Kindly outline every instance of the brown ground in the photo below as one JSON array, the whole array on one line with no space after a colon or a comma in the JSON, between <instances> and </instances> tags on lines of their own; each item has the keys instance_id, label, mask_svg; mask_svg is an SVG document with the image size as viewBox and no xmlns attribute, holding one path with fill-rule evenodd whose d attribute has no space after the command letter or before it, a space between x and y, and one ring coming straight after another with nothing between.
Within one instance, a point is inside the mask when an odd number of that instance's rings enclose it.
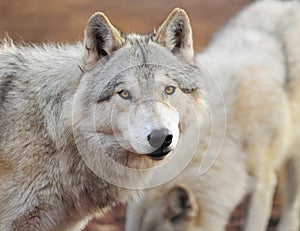
<instances>
[{"instance_id":1,"label":"brown ground","mask_svg":"<svg viewBox=\"0 0 300 231\"><path fill-rule=\"evenodd\" d=\"M39 43L48 41L65 42L73 42L82 39L82 33L89 16L96 11L102 11L108 15L112 22L124 32L137 32L142 33L150 31L160 23L174 7L179 6L185 9L188 13L191 19L194 33L194 43L196 51L201 50L208 42L214 32L221 26L236 12L252 0L184 0L186 1L174 0L163 1L157 0L115 0L111 1L99 0L91 0L87 1L77 0L54 0L50 1L32 0L21 1L19 0L12 0L8 1L2 0L0 3L0 37L4 37L7 32L14 40L21 41ZM117 208L100 219L96 219L88 226L87 231L119 231L124 229L124 208ZM243 218L247 204L246 201L239 206L233 214L228 230L233 231L241 230L244 220ZM269 231L273 231L278 221L279 213L280 200L276 199L274 205Z\"/></svg>"}]
</instances>

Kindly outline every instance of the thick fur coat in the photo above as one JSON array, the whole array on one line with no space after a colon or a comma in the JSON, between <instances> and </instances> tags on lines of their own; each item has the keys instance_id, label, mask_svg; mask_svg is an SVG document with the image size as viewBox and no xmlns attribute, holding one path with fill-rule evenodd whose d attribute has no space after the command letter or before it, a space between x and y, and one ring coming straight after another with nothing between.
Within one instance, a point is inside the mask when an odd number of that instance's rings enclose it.
<instances>
[{"instance_id":1,"label":"thick fur coat","mask_svg":"<svg viewBox=\"0 0 300 231\"><path fill-rule=\"evenodd\" d=\"M84 42L73 45L63 45L47 44L39 46L33 45L16 45L7 38L0 47L0 202L0 230L11 231L27 231L32 230L55 231L78 230L93 214L101 212L115 204L122 203L139 195L141 191L131 189L142 189L151 174L151 168L157 165L175 150L183 132L193 119L183 115L190 110L184 99L188 99L201 110L206 107L203 100L198 68L193 65L194 59L191 28L185 12L180 9L175 9L158 29L149 35L123 34L114 27L103 13L96 13L90 19L85 30Z\"/></svg>"},{"instance_id":2,"label":"thick fur coat","mask_svg":"<svg viewBox=\"0 0 300 231\"><path fill-rule=\"evenodd\" d=\"M200 140L196 156L186 169L173 181L161 187L153 188L145 193L145 198L140 201L129 205L127 215L127 231L177 231L181 230L214 231L224 231L231 213L247 194L251 195L244 231L261 231L266 230L271 209L273 196L278 180L282 191L283 199L282 215L279 226L279 231L299 231L300 193L300 156L299 152L300 128L300 7L299 1L284 1L266 0L253 3L244 9L216 34L206 49L197 56L198 61L206 66L214 78L205 80L204 87L208 93L208 99L211 115L206 117L200 131ZM220 90L223 97L219 95Z\"/></svg>"}]
</instances>

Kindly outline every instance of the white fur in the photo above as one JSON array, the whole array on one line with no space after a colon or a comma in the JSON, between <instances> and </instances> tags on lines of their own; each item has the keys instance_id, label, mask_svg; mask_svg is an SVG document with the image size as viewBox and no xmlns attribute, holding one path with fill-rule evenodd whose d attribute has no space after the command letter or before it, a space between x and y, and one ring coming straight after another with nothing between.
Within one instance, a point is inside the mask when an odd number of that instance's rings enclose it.
<instances>
[{"instance_id":1,"label":"white fur","mask_svg":"<svg viewBox=\"0 0 300 231\"><path fill-rule=\"evenodd\" d=\"M165 185L146 191L144 199L129 206L127 212L129 218L126 227L128 231L170 230L174 231L183 224L179 221L175 224L166 217L161 219L168 212L167 205L162 198L166 198L170 190L177 185L183 185L192 192L197 199L199 210L195 209L199 216L191 218L190 225L183 230L208 231L219 231L224 230L231 213L247 194L251 193L251 197L244 231L262 231L266 229L279 172L283 167L287 170L282 182L285 189L282 216L279 227L279 231L299 231L300 167L299 147L300 77L300 5L298 1L284 1L267 0L256 2L245 8L214 36L213 40L205 50L197 56L198 63L203 63L215 79L205 79L205 88L208 94L208 102L211 112L211 117L205 117L200 136L200 141L195 159L188 166L177 178ZM222 91L223 98L219 96L218 90ZM182 222L188 219L183 217ZM223 131L226 127L225 137ZM159 209L156 203L160 203Z\"/></svg>"}]
</instances>

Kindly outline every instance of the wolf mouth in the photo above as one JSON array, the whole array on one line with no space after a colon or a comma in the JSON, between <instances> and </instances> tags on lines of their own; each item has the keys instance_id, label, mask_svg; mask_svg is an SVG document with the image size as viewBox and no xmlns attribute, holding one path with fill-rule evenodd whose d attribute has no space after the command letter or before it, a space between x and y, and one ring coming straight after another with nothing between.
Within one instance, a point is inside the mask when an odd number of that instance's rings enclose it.
<instances>
[{"instance_id":1,"label":"wolf mouth","mask_svg":"<svg viewBox=\"0 0 300 231\"><path fill-rule=\"evenodd\" d=\"M154 160L160 160L164 159L165 156L170 153L171 149L169 148L160 148L151 153L145 155L147 156Z\"/></svg>"}]
</instances>

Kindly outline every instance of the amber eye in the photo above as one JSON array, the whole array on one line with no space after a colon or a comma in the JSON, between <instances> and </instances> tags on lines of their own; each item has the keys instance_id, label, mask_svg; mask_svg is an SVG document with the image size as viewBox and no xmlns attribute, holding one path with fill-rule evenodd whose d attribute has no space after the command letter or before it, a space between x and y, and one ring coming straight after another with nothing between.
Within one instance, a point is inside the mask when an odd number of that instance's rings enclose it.
<instances>
[{"instance_id":1,"label":"amber eye","mask_svg":"<svg viewBox=\"0 0 300 231\"><path fill-rule=\"evenodd\" d=\"M129 100L131 99L131 95L129 91L127 90L122 90L117 93L119 94L121 98Z\"/></svg>"},{"instance_id":2,"label":"amber eye","mask_svg":"<svg viewBox=\"0 0 300 231\"><path fill-rule=\"evenodd\" d=\"M165 93L169 95L171 95L175 92L176 88L177 87L171 86L167 86L165 89Z\"/></svg>"}]
</instances>

